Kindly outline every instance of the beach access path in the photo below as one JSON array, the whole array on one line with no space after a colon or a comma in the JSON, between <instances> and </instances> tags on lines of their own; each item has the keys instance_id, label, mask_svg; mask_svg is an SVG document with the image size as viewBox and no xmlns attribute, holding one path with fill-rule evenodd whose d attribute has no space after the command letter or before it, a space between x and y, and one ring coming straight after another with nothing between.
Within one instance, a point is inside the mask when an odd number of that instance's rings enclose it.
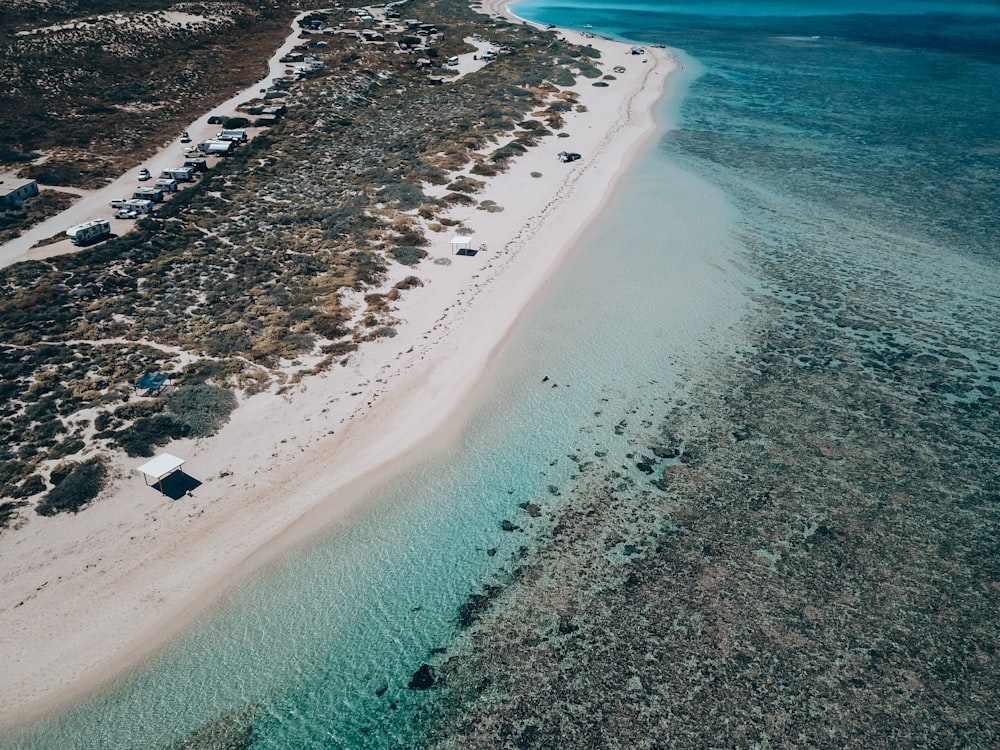
<instances>
[{"instance_id":1,"label":"beach access path","mask_svg":"<svg viewBox=\"0 0 1000 750\"><path fill-rule=\"evenodd\" d=\"M460 206L451 215L473 229L488 249L473 256L453 256L447 236L434 236L428 253L451 263L422 262L415 271L424 283L399 300L397 336L366 343L345 365L306 379L282 393L272 391L247 398L216 437L172 442L166 450L186 460L185 472L203 483L191 495L172 502L147 485L135 470L143 460L116 458L113 488L76 516L30 517L21 528L5 532L0 552L0 727L23 725L88 695L184 630L222 594L264 564L293 551L306 540L346 522L368 493L456 436L470 413L487 395L482 384L492 357L525 308L603 205L616 182L654 130L653 109L675 64L666 49L634 57L627 45L565 31L568 39L598 48L604 68L625 67L606 88L581 78L574 87L583 106L565 116L567 138L547 139L513 162L509 171L489 179L478 197L504 206L497 214ZM580 152L582 159L565 165L555 156L560 149ZM487 3L489 12L500 12L503 5Z\"/></svg>"}]
</instances>

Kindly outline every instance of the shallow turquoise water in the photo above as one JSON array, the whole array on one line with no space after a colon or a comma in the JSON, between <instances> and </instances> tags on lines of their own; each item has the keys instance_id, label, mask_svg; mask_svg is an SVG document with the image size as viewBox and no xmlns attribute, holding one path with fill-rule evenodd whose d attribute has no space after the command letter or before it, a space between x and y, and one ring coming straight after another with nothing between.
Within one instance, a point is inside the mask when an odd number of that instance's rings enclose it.
<instances>
[{"instance_id":1,"label":"shallow turquoise water","mask_svg":"<svg viewBox=\"0 0 1000 750\"><path fill-rule=\"evenodd\" d=\"M196 629L105 694L2 745L6 747L161 747L224 712L256 705L255 747L399 747L407 743L413 706L425 696L405 688L414 670L455 634L457 610L469 593L502 575L528 537L499 530L503 518L525 523L521 502L552 503L578 470L568 453L587 459L606 452L605 464L631 470L625 457L632 434L614 429L627 416L632 423L663 414L702 369L753 345L753 328L739 322L750 293L780 301L842 296L882 318L884 328L853 333L874 352L903 344L916 351L952 349L969 362L967 399L990 399L997 395L1000 168L995 93L1000 87L997 3L829 2L807 3L538 2L516 6L528 18L686 49L684 99L659 112L665 124L677 117L680 127L658 138L623 181L606 211L531 309L490 374L489 398L453 447L383 490L353 523L259 575L224 600ZM909 326L908 320L934 325L934 340Z\"/></svg>"},{"instance_id":2,"label":"shallow turquoise water","mask_svg":"<svg viewBox=\"0 0 1000 750\"><path fill-rule=\"evenodd\" d=\"M527 521L519 502L552 503L552 488L564 487L578 468L566 455L603 453L624 464L627 441L612 428L628 413L682 394L686 372L705 358L730 348L729 339L737 336L744 282L731 260L731 214L720 191L668 165L653 145L622 183L609 208L534 305L492 370L485 404L448 452L411 471L380 493L353 523L262 573L228 597L196 629L105 694L3 746L16 747L161 747L198 725L246 705L257 706L254 747L384 747L406 742L411 707L424 695L406 689L407 681L433 648L446 645L455 632L458 609L470 593L508 568L528 536L500 531L503 518ZM660 119L669 121L673 110L663 105Z\"/></svg>"}]
</instances>

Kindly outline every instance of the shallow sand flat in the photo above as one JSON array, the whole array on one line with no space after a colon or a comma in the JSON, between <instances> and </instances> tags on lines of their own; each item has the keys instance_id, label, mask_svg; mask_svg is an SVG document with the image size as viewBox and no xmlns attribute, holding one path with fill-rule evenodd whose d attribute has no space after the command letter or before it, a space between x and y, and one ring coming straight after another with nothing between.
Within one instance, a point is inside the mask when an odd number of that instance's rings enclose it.
<instances>
[{"instance_id":1,"label":"shallow sand flat","mask_svg":"<svg viewBox=\"0 0 1000 750\"><path fill-rule=\"evenodd\" d=\"M488 249L473 257L451 257L449 233L433 238L430 256L451 258L449 266L425 261L415 270L426 286L407 293L399 304L397 337L369 343L344 366L306 380L285 395L263 394L247 400L216 438L171 443L166 450L187 460L185 471L203 483L190 497L171 502L146 485L134 470L143 460L120 458L113 490L75 517L32 518L23 528L6 535L0 554L0 626L5 634L0 657L0 724L15 725L84 695L183 629L226 588L305 538L346 518L367 490L458 431L475 395L475 383L520 313L604 201L619 174L653 128L652 109L674 64L664 51L652 50L645 63L629 54L627 45L580 37L601 50L605 67L627 66L608 88L595 88L584 78L574 87L588 111L568 113L565 129L571 138L546 141L518 159L507 173L491 179L479 197L505 207L501 214L459 208L451 215L466 222ZM554 155L564 147L584 154L579 162L561 164Z\"/></svg>"}]
</instances>

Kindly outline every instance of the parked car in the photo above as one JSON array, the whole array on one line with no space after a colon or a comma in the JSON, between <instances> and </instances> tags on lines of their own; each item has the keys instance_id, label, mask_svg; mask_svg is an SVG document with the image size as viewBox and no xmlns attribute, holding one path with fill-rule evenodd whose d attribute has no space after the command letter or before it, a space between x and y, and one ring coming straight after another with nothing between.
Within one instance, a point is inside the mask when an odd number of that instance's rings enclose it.
<instances>
[{"instance_id":1,"label":"parked car","mask_svg":"<svg viewBox=\"0 0 1000 750\"><path fill-rule=\"evenodd\" d=\"M135 219L138 215L136 211L130 209L122 208L115 214L115 219Z\"/></svg>"},{"instance_id":2,"label":"parked car","mask_svg":"<svg viewBox=\"0 0 1000 750\"><path fill-rule=\"evenodd\" d=\"M192 139L187 131L183 131L180 138L180 143L189 143Z\"/></svg>"},{"instance_id":3,"label":"parked car","mask_svg":"<svg viewBox=\"0 0 1000 750\"><path fill-rule=\"evenodd\" d=\"M110 202L110 206L113 208L121 208L126 200L124 199L112 199Z\"/></svg>"},{"instance_id":4,"label":"parked car","mask_svg":"<svg viewBox=\"0 0 1000 750\"><path fill-rule=\"evenodd\" d=\"M147 168L142 168L138 174L138 179L141 181L146 181L151 179L151 174Z\"/></svg>"},{"instance_id":5,"label":"parked car","mask_svg":"<svg viewBox=\"0 0 1000 750\"><path fill-rule=\"evenodd\" d=\"M558 156L562 162L570 162L578 160L582 157L579 153L567 152L563 151L558 154Z\"/></svg>"}]
</instances>

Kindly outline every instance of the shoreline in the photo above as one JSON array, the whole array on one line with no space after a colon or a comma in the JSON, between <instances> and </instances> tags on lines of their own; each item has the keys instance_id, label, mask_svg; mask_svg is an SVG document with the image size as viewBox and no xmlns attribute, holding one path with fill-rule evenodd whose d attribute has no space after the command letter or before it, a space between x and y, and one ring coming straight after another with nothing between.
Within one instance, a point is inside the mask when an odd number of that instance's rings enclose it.
<instances>
[{"instance_id":1,"label":"shoreline","mask_svg":"<svg viewBox=\"0 0 1000 750\"><path fill-rule=\"evenodd\" d=\"M47 519L44 535L36 519L11 535L11 544L0 553L8 573L0 587L1 600L23 603L0 613L0 623L11 641L4 649L5 676L0 691L0 727L10 731L86 697L186 629L226 591L269 562L292 552L299 544L344 522L367 494L460 431L465 417L484 396L476 383L524 311L605 204L613 188L655 130L652 110L664 93L664 79L676 66L666 51L654 50L607 89L576 85L588 111L567 116L568 141L585 156L572 166L555 163L550 142L529 150L505 173L489 179L480 198L494 199L506 209L498 215L458 208L452 215L469 223L490 248L473 258L451 256L451 265L423 264L414 269L427 286L399 301L400 335L366 345L346 367L306 379L289 394L259 394L241 405L228 425L212 439L175 441L167 450L188 457L189 472L205 482L191 499L170 504L138 483L134 468L141 460L119 458L115 489L76 517ZM602 50L602 61L610 68L629 45L595 37L585 40ZM451 255L445 238L433 238L432 255ZM486 2L481 12L510 14L501 2ZM77 580L77 571L90 569L85 580ZM261 435L260 424L270 425L269 435Z\"/></svg>"}]
</instances>

